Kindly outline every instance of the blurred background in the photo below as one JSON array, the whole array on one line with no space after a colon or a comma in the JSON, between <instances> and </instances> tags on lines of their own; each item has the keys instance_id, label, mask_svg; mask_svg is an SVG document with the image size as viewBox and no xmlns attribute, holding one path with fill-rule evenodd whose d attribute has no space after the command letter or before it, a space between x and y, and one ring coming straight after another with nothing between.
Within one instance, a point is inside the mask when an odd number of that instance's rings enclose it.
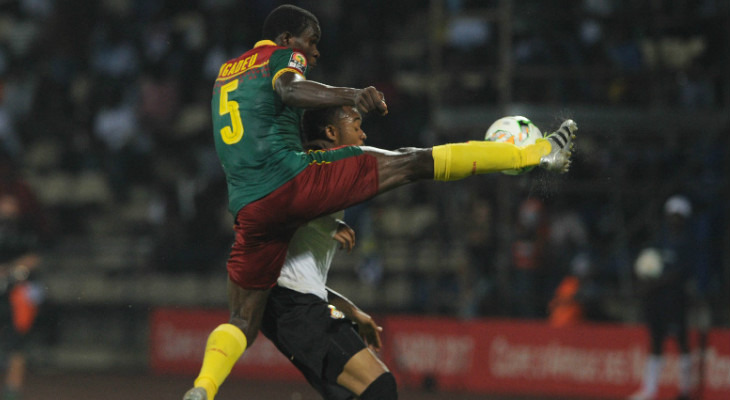
<instances>
[{"instance_id":1,"label":"blurred background","mask_svg":"<svg viewBox=\"0 0 730 400\"><path fill-rule=\"evenodd\" d=\"M641 316L632 264L662 222L664 200L679 192L692 202L690 225L697 243L691 285L693 326L727 327L730 322L730 237L728 218L728 174L730 170L730 2L723 0L553 0L432 0L366 1L290 1L317 14L322 30L319 65L309 77L328 84L355 87L374 86L384 92L391 112L385 117L367 117L363 125L370 145L389 149L482 139L491 122L504 115L524 115L548 133L569 117L581 128L575 160L569 174L555 178L536 171L518 176L495 174L452 183L425 182L399 189L347 211L346 220L357 230L359 245L353 255L337 255L329 284L372 314L442 316L463 320L501 318L547 321L555 291L566 276L581 276L586 290L585 321L638 325ZM40 260L31 277L40 284L40 305L28 353L30 370L144 370L148 362L150 312L159 307L225 308L225 261L232 238L224 177L213 148L209 107L212 85L220 65L250 48L259 38L264 17L281 2L270 0L2 0L0 8L0 195L14 197Z\"/></svg>"}]
</instances>

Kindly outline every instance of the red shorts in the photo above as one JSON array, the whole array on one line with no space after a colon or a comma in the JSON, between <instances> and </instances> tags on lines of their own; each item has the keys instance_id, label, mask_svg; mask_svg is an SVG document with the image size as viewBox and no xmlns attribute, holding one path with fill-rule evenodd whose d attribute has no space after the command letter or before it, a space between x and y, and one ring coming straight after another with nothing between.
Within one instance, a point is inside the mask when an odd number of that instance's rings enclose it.
<instances>
[{"instance_id":1,"label":"red shorts","mask_svg":"<svg viewBox=\"0 0 730 400\"><path fill-rule=\"evenodd\" d=\"M237 213L235 224L235 239L227 264L227 268L230 279L240 287L246 289L268 289L275 285L284 262L290 240L298 227L315 218L342 210L371 198L378 192L378 174L376 158L366 154L352 155L341 158L343 154L353 154L351 149L340 148L324 153L330 153L323 158L337 160L318 163L312 163L294 178L263 198L246 205Z\"/></svg>"}]
</instances>

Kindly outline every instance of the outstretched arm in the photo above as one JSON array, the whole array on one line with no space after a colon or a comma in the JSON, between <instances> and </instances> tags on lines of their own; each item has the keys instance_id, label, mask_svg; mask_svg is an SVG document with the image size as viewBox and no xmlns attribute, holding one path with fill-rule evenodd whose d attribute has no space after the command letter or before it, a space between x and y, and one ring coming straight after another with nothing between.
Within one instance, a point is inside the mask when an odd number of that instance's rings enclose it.
<instances>
[{"instance_id":1,"label":"outstretched arm","mask_svg":"<svg viewBox=\"0 0 730 400\"><path fill-rule=\"evenodd\" d=\"M346 105L357 107L361 112L366 113L376 111L382 115L387 114L388 110L383 95L372 86L362 89L329 86L315 81L307 80L300 75L290 72L286 72L275 81L275 89L286 105L301 108L321 108Z\"/></svg>"},{"instance_id":2,"label":"outstretched arm","mask_svg":"<svg viewBox=\"0 0 730 400\"><path fill-rule=\"evenodd\" d=\"M364 312L348 299L342 295L327 287L329 294L329 302L342 312L349 319L357 324L359 333L368 346L373 348L374 350L379 351L382 345L380 335L383 328L376 323L371 316Z\"/></svg>"}]
</instances>

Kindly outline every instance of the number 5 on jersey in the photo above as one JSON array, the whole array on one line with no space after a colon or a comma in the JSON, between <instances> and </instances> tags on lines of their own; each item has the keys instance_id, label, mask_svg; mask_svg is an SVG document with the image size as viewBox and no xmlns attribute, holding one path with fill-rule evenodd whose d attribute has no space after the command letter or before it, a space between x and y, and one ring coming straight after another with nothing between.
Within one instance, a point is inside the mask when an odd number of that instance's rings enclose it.
<instances>
[{"instance_id":1,"label":"number 5 on jersey","mask_svg":"<svg viewBox=\"0 0 730 400\"><path fill-rule=\"evenodd\" d=\"M221 129L220 132L223 142L229 145L239 142L243 136L244 130L239 110L239 105L237 101L228 101L228 93L238 88L238 80L235 79L221 87L219 103L219 115L223 116L230 113L231 123L232 126L226 126Z\"/></svg>"}]
</instances>

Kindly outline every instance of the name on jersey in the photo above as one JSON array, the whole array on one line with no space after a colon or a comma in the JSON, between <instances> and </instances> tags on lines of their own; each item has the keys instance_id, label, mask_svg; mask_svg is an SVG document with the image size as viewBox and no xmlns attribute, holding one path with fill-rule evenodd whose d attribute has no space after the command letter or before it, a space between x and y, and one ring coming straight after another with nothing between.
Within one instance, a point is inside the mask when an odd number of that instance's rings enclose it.
<instances>
[{"instance_id":1,"label":"name on jersey","mask_svg":"<svg viewBox=\"0 0 730 400\"><path fill-rule=\"evenodd\" d=\"M223 64L219 72L219 78L227 78L244 72L252 67L256 67L255 63L258 55L258 53L251 54L252 55L240 60L236 60Z\"/></svg>"}]
</instances>

